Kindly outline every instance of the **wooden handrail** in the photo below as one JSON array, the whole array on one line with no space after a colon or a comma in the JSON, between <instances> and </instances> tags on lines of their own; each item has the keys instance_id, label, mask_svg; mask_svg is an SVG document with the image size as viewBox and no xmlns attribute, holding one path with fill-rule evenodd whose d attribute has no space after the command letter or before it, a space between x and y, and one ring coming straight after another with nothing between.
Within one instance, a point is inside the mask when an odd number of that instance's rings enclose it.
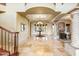
<instances>
[{"instance_id":1,"label":"wooden handrail","mask_svg":"<svg viewBox=\"0 0 79 59\"><path fill-rule=\"evenodd\" d=\"M16 32L11 32L11 31L4 28L5 27L0 26L1 29L6 31L10 33L14 33Z\"/></svg>"},{"instance_id":2,"label":"wooden handrail","mask_svg":"<svg viewBox=\"0 0 79 59\"><path fill-rule=\"evenodd\" d=\"M13 54L10 53L10 55L17 55L18 54L18 34L19 34L19 32L11 32L11 31L4 28L2 26L0 26L0 34L2 35L0 37L1 37L1 47L0 47L1 49L6 50L6 43L8 43L8 51L11 52L10 50L11 47L10 47L10 43L9 42L11 41L11 42L13 42L14 49L12 48L13 51L14 51ZM8 40L7 39L6 36L8 37ZM5 45L2 44L5 43ZM2 47L5 46L5 48ZM9 41L7 42L7 41Z\"/></svg>"},{"instance_id":3,"label":"wooden handrail","mask_svg":"<svg viewBox=\"0 0 79 59\"><path fill-rule=\"evenodd\" d=\"M0 3L2 5L6 6L6 3Z\"/></svg>"}]
</instances>

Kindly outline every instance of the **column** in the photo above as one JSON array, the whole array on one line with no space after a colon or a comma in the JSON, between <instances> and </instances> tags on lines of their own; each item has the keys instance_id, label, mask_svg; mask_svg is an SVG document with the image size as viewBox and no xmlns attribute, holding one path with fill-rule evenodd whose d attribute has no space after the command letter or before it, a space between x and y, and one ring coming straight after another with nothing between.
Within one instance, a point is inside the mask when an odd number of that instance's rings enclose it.
<instances>
[{"instance_id":1,"label":"column","mask_svg":"<svg viewBox=\"0 0 79 59\"><path fill-rule=\"evenodd\" d=\"M71 31L72 29L71 37L71 41L72 39L71 45L76 48L79 48L79 10L77 10L73 12L72 15L73 16L72 19L72 26Z\"/></svg>"},{"instance_id":2,"label":"column","mask_svg":"<svg viewBox=\"0 0 79 59\"><path fill-rule=\"evenodd\" d=\"M54 32L53 30L54 34L54 39L59 39L58 33L56 32L58 32L57 25L58 24L54 24Z\"/></svg>"}]
</instances>

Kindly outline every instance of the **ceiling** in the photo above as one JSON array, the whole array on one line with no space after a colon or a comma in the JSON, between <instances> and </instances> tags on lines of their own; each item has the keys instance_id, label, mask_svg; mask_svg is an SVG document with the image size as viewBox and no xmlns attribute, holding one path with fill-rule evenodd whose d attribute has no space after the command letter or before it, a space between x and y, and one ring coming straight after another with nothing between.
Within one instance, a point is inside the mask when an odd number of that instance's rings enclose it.
<instances>
[{"instance_id":1,"label":"ceiling","mask_svg":"<svg viewBox=\"0 0 79 59\"><path fill-rule=\"evenodd\" d=\"M52 9L51 9L47 7L34 7L29 9L24 12L20 12L18 13L25 17L29 19L29 21L32 21L30 22L35 21L40 21L38 20L44 21L42 20L46 21L50 21L51 20L59 14L61 13L59 12L57 12Z\"/></svg>"}]
</instances>

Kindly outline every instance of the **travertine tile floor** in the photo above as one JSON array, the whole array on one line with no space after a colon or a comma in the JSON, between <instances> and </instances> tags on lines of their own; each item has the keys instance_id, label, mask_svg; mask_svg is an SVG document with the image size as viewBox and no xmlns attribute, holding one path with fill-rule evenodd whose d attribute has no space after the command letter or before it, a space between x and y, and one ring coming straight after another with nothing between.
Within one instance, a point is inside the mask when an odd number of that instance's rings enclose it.
<instances>
[{"instance_id":1,"label":"travertine tile floor","mask_svg":"<svg viewBox=\"0 0 79 59\"><path fill-rule=\"evenodd\" d=\"M31 40L33 39L29 40L20 47L19 50L21 56L67 56L69 55L65 52L63 42L58 40Z\"/></svg>"}]
</instances>

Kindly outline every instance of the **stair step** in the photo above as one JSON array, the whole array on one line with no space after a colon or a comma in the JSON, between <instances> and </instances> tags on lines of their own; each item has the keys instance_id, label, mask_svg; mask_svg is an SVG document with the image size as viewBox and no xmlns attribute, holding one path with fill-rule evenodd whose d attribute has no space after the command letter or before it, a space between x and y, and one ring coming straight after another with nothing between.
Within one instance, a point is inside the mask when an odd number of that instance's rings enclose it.
<instances>
[{"instance_id":1,"label":"stair step","mask_svg":"<svg viewBox=\"0 0 79 59\"><path fill-rule=\"evenodd\" d=\"M0 48L0 56L9 56L9 52Z\"/></svg>"}]
</instances>

